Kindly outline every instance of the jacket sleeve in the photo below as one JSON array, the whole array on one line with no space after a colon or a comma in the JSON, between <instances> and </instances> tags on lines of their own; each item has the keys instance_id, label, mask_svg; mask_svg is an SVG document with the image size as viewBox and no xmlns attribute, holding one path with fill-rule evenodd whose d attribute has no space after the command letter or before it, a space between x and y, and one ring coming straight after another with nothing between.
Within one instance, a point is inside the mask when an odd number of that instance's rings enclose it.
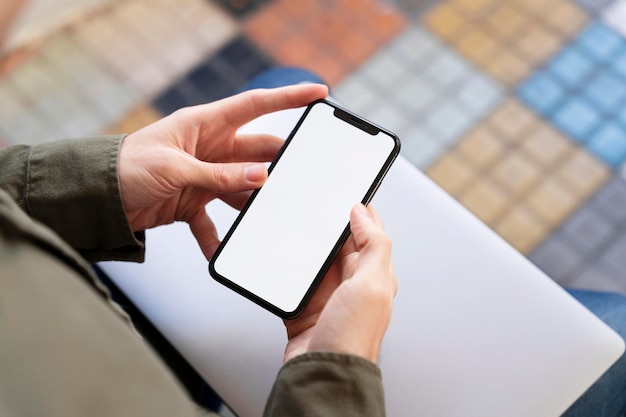
<instances>
[{"instance_id":1,"label":"jacket sleeve","mask_svg":"<svg viewBox=\"0 0 626 417\"><path fill-rule=\"evenodd\" d=\"M380 370L377 366L364 358L331 352L312 352L297 357L286 363L280 370L265 408L264 417L334 417L385 417L384 395Z\"/></svg>"},{"instance_id":2,"label":"jacket sleeve","mask_svg":"<svg viewBox=\"0 0 626 417\"><path fill-rule=\"evenodd\" d=\"M0 151L0 188L5 189L27 214L52 229L89 261L114 260L142 261L144 254L144 233L133 233L128 223L122 202L118 174L118 158L123 136L105 136L101 137L54 142L33 146L13 146Z\"/></svg>"}]
</instances>

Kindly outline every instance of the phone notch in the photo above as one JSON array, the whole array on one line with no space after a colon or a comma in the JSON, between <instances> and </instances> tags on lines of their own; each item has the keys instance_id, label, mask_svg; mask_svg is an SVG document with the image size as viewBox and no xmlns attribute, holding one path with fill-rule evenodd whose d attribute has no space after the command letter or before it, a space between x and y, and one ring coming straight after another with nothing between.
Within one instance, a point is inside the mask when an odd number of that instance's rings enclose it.
<instances>
[{"instance_id":1,"label":"phone notch","mask_svg":"<svg viewBox=\"0 0 626 417\"><path fill-rule=\"evenodd\" d=\"M377 135L380 131L380 129L365 120L355 116L349 113L338 108L335 108L334 112L334 116L364 131L373 136Z\"/></svg>"}]
</instances>

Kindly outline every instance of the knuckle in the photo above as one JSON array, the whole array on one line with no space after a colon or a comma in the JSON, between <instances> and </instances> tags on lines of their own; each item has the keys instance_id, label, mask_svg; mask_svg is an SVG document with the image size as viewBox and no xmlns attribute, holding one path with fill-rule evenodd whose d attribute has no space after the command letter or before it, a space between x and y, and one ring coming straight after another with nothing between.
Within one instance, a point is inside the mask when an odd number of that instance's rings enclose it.
<instances>
[{"instance_id":1,"label":"knuckle","mask_svg":"<svg viewBox=\"0 0 626 417\"><path fill-rule=\"evenodd\" d=\"M226 186L230 185L231 181L231 177L228 171L224 165L218 164L213 166L213 172L214 180L217 184Z\"/></svg>"}]
</instances>

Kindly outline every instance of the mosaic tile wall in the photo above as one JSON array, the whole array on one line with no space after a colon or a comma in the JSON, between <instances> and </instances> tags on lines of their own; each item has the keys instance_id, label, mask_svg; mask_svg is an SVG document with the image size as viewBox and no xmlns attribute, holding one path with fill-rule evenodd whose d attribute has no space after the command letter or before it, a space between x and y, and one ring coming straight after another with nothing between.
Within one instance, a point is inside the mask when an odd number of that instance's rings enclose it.
<instances>
[{"instance_id":1,"label":"mosaic tile wall","mask_svg":"<svg viewBox=\"0 0 626 417\"><path fill-rule=\"evenodd\" d=\"M298 0L249 1L243 0L129 0L118 2L53 35L40 44L6 55L0 63L0 134L2 146L109 132L130 132L183 106L214 100L237 92L250 78L268 68L281 65L303 66L317 72L330 86L335 97L355 111L397 132L403 141L403 155L563 286L626 291L626 0Z\"/></svg>"}]
</instances>

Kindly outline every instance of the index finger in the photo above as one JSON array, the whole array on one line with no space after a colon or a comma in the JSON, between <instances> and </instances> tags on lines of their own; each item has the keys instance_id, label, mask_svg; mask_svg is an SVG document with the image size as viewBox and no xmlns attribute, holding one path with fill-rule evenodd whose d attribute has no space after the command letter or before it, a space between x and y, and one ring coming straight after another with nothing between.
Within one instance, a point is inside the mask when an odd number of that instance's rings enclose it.
<instances>
[{"instance_id":1,"label":"index finger","mask_svg":"<svg viewBox=\"0 0 626 417\"><path fill-rule=\"evenodd\" d=\"M261 89L251 90L219 101L211 104L218 106L218 111L223 115L224 119L227 123L238 127L263 115L277 111L293 108L303 107L316 100L328 97L328 89L325 85L317 84L300 84L291 86L272 89Z\"/></svg>"}]
</instances>

